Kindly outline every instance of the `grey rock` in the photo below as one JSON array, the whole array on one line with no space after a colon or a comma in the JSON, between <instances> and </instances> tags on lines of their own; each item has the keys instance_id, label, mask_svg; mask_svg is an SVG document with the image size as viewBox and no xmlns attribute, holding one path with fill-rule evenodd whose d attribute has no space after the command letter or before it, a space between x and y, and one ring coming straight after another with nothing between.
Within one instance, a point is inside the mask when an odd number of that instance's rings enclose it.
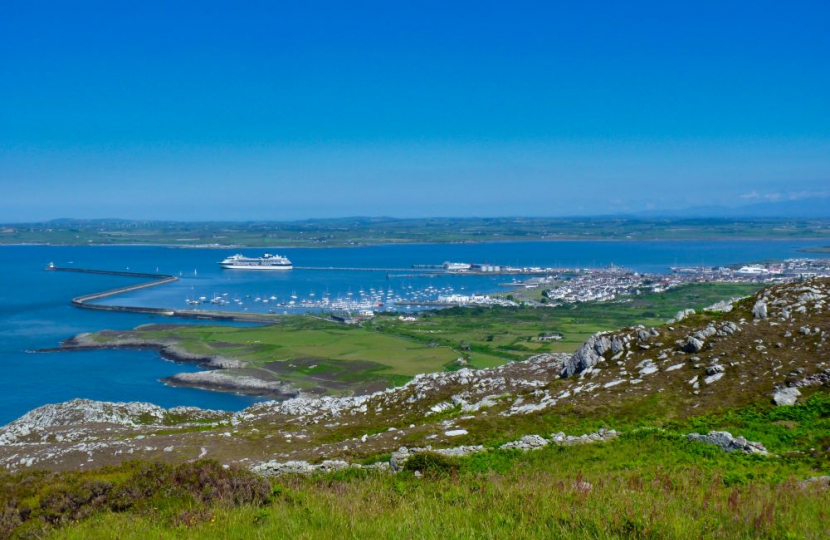
<instances>
[{"instance_id":1,"label":"grey rock","mask_svg":"<svg viewBox=\"0 0 830 540\"><path fill-rule=\"evenodd\" d=\"M706 368L706 374L709 375L713 375L717 373L721 373L725 371L725 367L719 364L712 364Z\"/></svg>"},{"instance_id":2,"label":"grey rock","mask_svg":"<svg viewBox=\"0 0 830 540\"><path fill-rule=\"evenodd\" d=\"M797 388L789 387L776 390L773 396L773 400L777 406L789 406L794 405L801 394Z\"/></svg>"},{"instance_id":3,"label":"grey rock","mask_svg":"<svg viewBox=\"0 0 830 540\"><path fill-rule=\"evenodd\" d=\"M595 340L594 345L594 349L598 355L603 355L607 351L611 350L611 341L605 336L598 336Z\"/></svg>"},{"instance_id":4,"label":"grey rock","mask_svg":"<svg viewBox=\"0 0 830 540\"><path fill-rule=\"evenodd\" d=\"M561 377L566 378L579 373L595 365L602 360L602 355L597 351L603 351L610 350L611 342L606 336L594 335L585 342L569 359L564 362Z\"/></svg>"},{"instance_id":5,"label":"grey rock","mask_svg":"<svg viewBox=\"0 0 830 540\"><path fill-rule=\"evenodd\" d=\"M714 445L720 447L723 451L728 452L738 451L749 454L769 455L765 448L761 443L749 441L742 437L733 437L731 433L724 431L712 431L706 435L695 433L687 434L687 439Z\"/></svg>"},{"instance_id":6,"label":"grey rock","mask_svg":"<svg viewBox=\"0 0 830 540\"><path fill-rule=\"evenodd\" d=\"M673 323L680 322L690 316L696 313L694 309L686 309L678 312L673 319L670 320L669 323Z\"/></svg>"},{"instance_id":7,"label":"grey rock","mask_svg":"<svg viewBox=\"0 0 830 540\"><path fill-rule=\"evenodd\" d=\"M728 313L732 311L734 307L733 302L739 298L734 298L729 300L720 301L705 308L704 307L704 311L710 311L715 312Z\"/></svg>"},{"instance_id":8,"label":"grey rock","mask_svg":"<svg viewBox=\"0 0 830 540\"><path fill-rule=\"evenodd\" d=\"M703 341L693 336L689 336L683 344L682 349L687 352L698 352L702 350L704 344Z\"/></svg>"},{"instance_id":9,"label":"grey rock","mask_svg":"<svg viewBox=\"0 0 830 540\"><path fill-rule=\"evenodd\" d=\"M752 313L755 319L763 319L767 318L767 304L763 299L759 299L755 304L752 309Z\"/></svg>"},{"instance_id":10,"label":"grey rock","mask_svg":"<svg viewBox=\"0 0 830 540\"><path fill-rule=\"evenodd\" d=\"M502 449L516 449L526 451L541 449L548 444L548 441L539 435L527 435L516 441L508 442L499 447Z\"/></svg>"},{"instance_id":11,"label":"grey rock","mask_svg":"<svg viewBox=\"0 0 830 540\"><path fill-rule=\"evenodd\" d=\"M798 486L802 488L811 488L815 487L819 488L824 489L830 488L830 476L820 476L816 477L812 477L799 482L798 481Z\"/></svg>"},{"instance_id":12,"label":"grey rock","mask_svg":"<svg viewBox=\"0 0 830 540\"><path fill-rule=\"evenodd\" d=\"M709 325L703 329L694 333L693 336L702 341L704 341L708 338L713 336L718 332L713 325Z\"/></svg>"}]
</instances>

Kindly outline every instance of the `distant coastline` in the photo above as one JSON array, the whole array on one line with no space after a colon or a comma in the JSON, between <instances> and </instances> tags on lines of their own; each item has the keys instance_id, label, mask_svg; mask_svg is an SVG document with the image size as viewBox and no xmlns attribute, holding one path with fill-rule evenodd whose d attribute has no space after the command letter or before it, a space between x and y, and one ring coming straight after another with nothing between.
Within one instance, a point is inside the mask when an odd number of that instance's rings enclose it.
<instances>
[{"instance_id":1,"label":"distant coastline","mask_svg":"<svg viewBox=\"0 0 830 540\"><path fill-rule=\"evenodd\" d=\"M187 245L164 243L53 243L40 242L4 243L0 240L0 247L152 247L187 250L264 250L287 249L334 249L382 246L478 245L483 244L528 243L610 242L617 243L658 242L805 242L821 242L829 240L824 236L798 237L736 237L727 237L639 238L600 238L596 237L576 238L521 238L454 241L401 241L391 242L385 241L343 244L310 245L294 244L242 245ZM803 248L796 251L808 253L830 253L830 246L820 246L809 248Z\"/></svg>"},{"instance_id":2,"label":"distant coastline","mask_svg":"<svg viewBox=\"0 0 830 540\"><path fill-rule=\"evenodd\" d=\"M364 218L356 217L287 222L142 222L119 220L59 220L47 222L0 225L0 245L99 246L121 246L132 245L202 249L357 247L380 245L453 245L513 242L614 241L764 241L777 240L830 241L830 219L816 219L630 218L619 217L575 218Z\"/></svg>"},{"instance_id":3,"label":"distant coastline","mask_svg":"<svg viewBox=\"0 0 830 540\"><path fill-rule=\"evenodd\" d=\"M819 247L805 248L799 250L800 252L809 253L830 253L830 246L817 246Z\"/></svg>"}]
</instances>

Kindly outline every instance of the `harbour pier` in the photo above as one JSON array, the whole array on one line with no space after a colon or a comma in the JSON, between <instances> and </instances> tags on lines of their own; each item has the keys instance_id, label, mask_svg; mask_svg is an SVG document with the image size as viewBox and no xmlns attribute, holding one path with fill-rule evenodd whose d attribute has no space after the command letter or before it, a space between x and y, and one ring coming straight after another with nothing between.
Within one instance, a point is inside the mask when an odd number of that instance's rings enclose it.
<instances>
[{"instance_id":1,"label":"harbour pier","mask_svg":"<svg viewBox=\"0 0 830 540\"><path fill-rule=\"evenodd\" d=\"M46 267L46 271L69 272L118 276L149 279L150 280L132 285L79 296L71 299L71 305L78 308L102 311L137 313L173 317L193 319L246 322L274 322L278 318L269 314L263 314L193 310L182 310L166 308L96 304L91 302L98 300L147 288L159 286L178 281L178 277L170 275L148 273L65 267L59 267L51 264Z\"/></svg>"}]
</instances>

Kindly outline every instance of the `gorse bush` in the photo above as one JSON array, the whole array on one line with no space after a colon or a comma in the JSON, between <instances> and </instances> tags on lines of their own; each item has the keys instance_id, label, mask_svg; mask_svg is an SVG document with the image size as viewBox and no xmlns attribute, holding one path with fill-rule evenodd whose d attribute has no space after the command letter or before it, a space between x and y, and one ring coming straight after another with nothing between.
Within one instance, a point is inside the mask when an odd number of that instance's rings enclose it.
<instances>
[{"instance_id":1,"label":"gorse bush","mask_svg":"<svg viewBox=\"0 0 830 540\"><path fill-rule=\"evenodd\" d=\"M405 464L405 470L413 472L418 472L426 476L440 476L447 475L459 471L459 465L458 460L435 452L423 452L414 455L407 460Z\"/></svg>"}]
</instances>

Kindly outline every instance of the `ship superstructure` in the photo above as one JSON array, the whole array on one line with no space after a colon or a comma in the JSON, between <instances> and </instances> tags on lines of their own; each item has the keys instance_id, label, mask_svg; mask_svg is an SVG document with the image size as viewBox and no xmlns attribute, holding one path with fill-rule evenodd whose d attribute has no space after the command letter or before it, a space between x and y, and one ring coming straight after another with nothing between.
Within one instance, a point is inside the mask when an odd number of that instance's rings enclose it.
<instances>
[{"instance_id":1,"label":"ship superstructure","mask_svg":"<svg viewBox=\"0 0 830 540\"><path fill-rule=\"evenodd\" d=\"M292 262L284 256L268 254L267 253L260 257L247 257L241 254L236 254L225 259L219 263L223 268L230 269L259 270L291 270L293 267Z\"/></svg>"}]
</instances>

